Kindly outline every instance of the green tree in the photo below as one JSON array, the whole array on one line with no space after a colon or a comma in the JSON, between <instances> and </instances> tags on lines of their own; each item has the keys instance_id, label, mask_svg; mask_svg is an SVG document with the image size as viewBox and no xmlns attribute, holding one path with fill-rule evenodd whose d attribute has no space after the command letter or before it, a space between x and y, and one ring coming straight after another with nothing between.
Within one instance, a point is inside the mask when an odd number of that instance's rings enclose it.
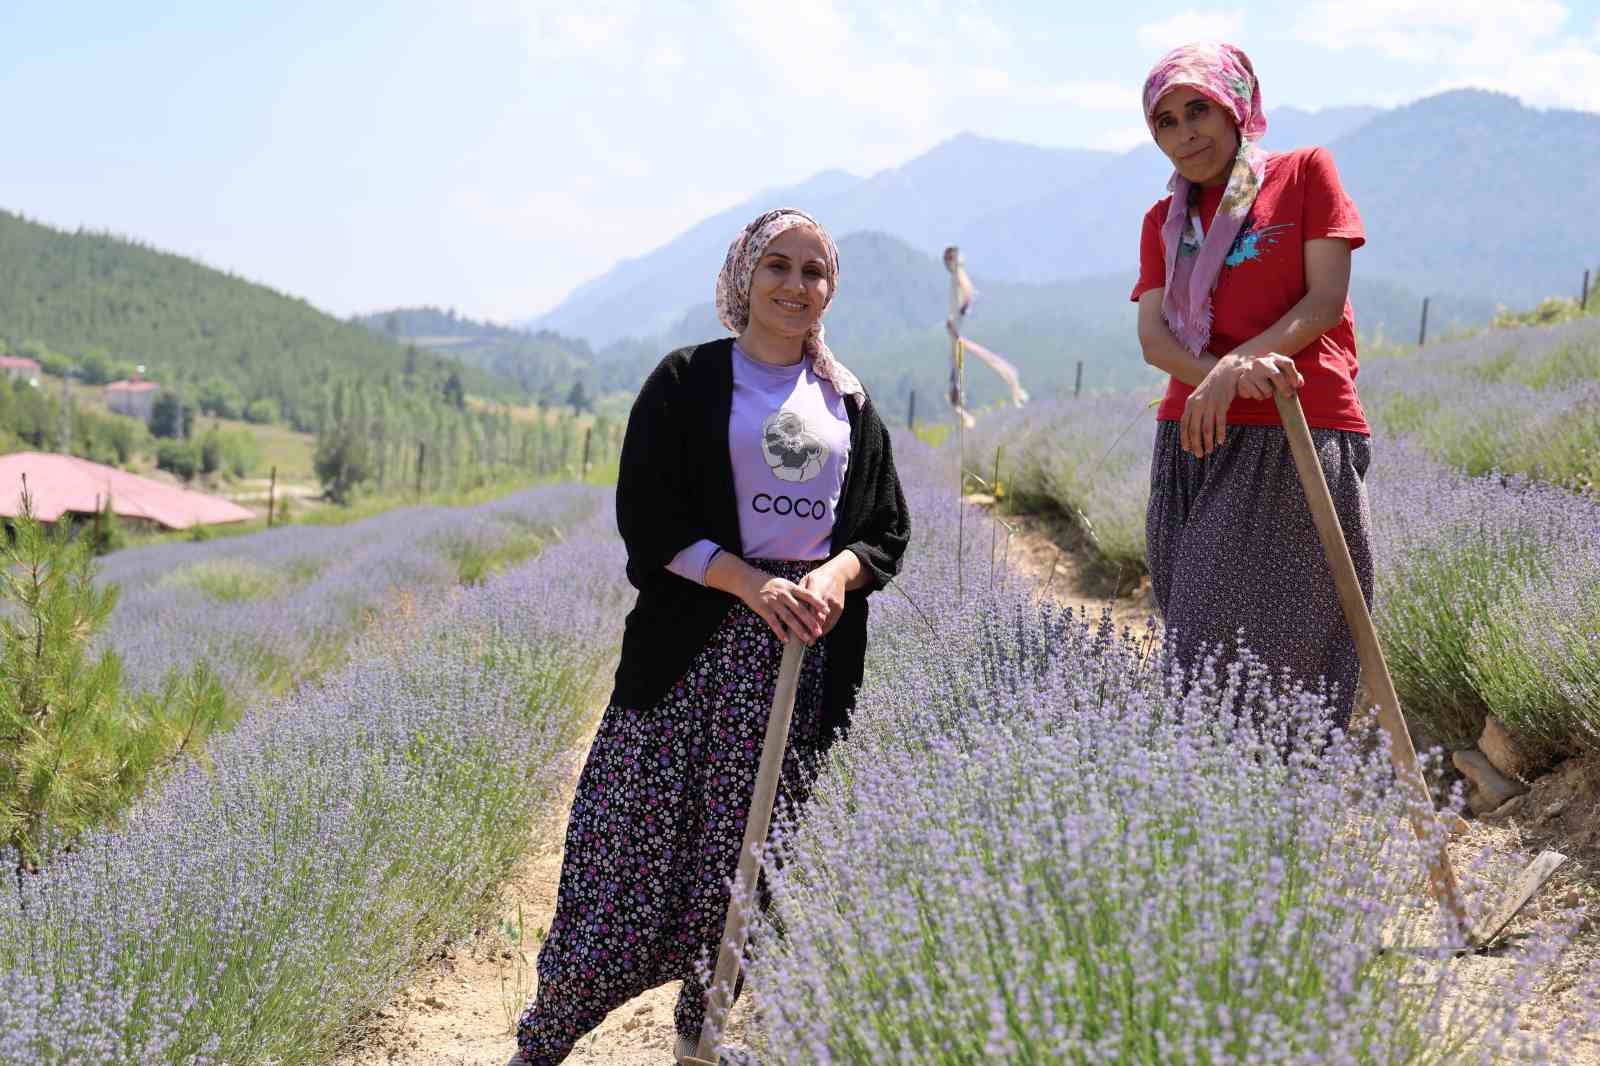
<instances>
[{"instance_id":1,"label":"green tree","mask_svg":"<svg viewBox=\"0 0 1600 1066\"><path fill-rule=\"evenodd\" d=\"M157 450L157 468L171 472L186 481L193 479L200 466L201 460L198 448L191 442L171 440L161 442Z\"/></svg>"},{"instance_id":2,"label":"green tree","mask_svg":"<svg viewBox=\"0 0 1600 1066\"><path fill-rule=\"evenodd\" d=\"M174 391L167 389L161 391L154 401L149 426L151 434L157 438L176 439L184 437L184 427L183 406L179 397Z\"/></svg>"},{"instance_id":3,"label":"green tree","mask_svg":"<svg viewBox=\"0 0 1600 1066\"><path fill-rule=\"evenodd\" d=\"M452 369L446 378L444 385L444 398L448 404L458 410L465 410L465 394L463 382L460 373L456 370Z\"/></svg>"},{"instance_id":4,"label":"green tree","mask_svg":"<svg viewBox=\"0 0 1600 1066\"><path fill-rule=\"evenodd\" d=\"M31 497L23 483L22 514L14 521L13 538L0 545L0 848L14 848L17 878L46 862L52 853L84 830L112 819L139 793L153 773L182 753L198 753L211 732L237 718L216 677L203 662L186 673L172 672L158 692L130 698L121 691L121 663L112 650L94 651L98 635L117 601L115 586L96 586L91 537L70 538L66 522L49 532L34 516Z\"/></svg>"}]
</instances>

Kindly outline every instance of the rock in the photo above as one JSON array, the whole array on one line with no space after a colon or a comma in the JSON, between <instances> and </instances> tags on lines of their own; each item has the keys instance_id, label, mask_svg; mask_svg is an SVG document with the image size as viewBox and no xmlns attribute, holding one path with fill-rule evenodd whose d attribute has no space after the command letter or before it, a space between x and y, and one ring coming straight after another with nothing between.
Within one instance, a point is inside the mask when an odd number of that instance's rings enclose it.
<instances>
[{"instance_id":1,"label":"rock","mask_svg":"<svg viewBox=\"0 0 1600 1066\"><path fill-rule=\"evenodd\" d=\"M1526 807L1530 797L1526 794L1513 797L1500 806L1482 816L1487 820L1502 820L1511 818L1523 812Z\"/></svg>"},{"instance_id":2,"label":"rock","mask_svg":"<svg viewBox=\"0 0 1600 1066\"><path fill-rule=\"evenodd\" d=\"M1491 716L1486 719L1483 731L1477 743L1478 749L1483 753L1494 768L1504 775L1525 782L1547 769L1554 762L1543 745L1523 739Z\"/></svg>"},{"instance_id":3,"label":"rock","mask_svg":"<svg viewBox=\"0 0 1600 1066\"><path fill-rule=\"evenodd\" d=\"M1452 752L1452 764L1473 786L1467 797L1468 806L1476 814L1481 815L1499 808L1511 799L1527 791L1526 787L1505 777L1493 766L1482 752L1474 749Z\"/></svg>"}]
</instances>

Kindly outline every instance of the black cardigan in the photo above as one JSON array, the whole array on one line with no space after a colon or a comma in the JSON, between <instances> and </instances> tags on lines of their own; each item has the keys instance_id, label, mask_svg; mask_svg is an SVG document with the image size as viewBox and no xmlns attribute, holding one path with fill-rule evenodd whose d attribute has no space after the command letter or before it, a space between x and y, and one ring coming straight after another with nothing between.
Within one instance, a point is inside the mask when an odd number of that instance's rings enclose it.
<instances>
[{"instance_id":1,"label":"black cardigan","mask_svg":"<svg viewBox=\"0 0 1600 1066\"><path fill-rule=\"evenodd\" d=\"M670 352L647 379L632 408L622 448L616 500L618 525L628 553L627 576L640 593L627 619L611 703L637 708L653 708L686 670L737 601L727 593L681 578L665 568L680 550L703 538L742 555L728 434L732 400L732 339L724 339ZM867 587L847 593L843 615L829 635L828 680L821 735L827 740L844 731L862 678L866 641L868 592L882 587L897 573L909 536L909 512L894 466L888 433L871 403L845 397L850 424L850 451L831 541L835 553L843 545L856 553L872 578Z\"/></svg>"}]
</instances>

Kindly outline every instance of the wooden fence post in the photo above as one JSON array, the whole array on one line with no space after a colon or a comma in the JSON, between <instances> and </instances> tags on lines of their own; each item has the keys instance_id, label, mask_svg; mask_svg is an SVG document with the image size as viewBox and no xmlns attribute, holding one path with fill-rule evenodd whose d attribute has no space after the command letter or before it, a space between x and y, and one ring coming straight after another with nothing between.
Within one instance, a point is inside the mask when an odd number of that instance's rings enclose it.
<instances>
[{"instance_id":1,"label":"wooden fence post","mask_svg":"<svg viewBox=\"0 0 1600 1066\"><path fill-rule=\"evenodd\" d=\"M1429 303L1429 298L1425 297L1422 304L1421 317L1419 329L1418 342L1419 347L1424 346L1426 341L1428 319Z\"/></svg>"},{"instance_id":2,"label":"wooden fence post","mask_svg":"<svg viewBox=\"0 0 1600 1066\"><path fill-rule=\"evenodd\" d=\"M586 480L589 472L591 444L593 427L591 423L585 430L581 468L581 480Z\"/></svg>"},{"instance_id":3,"label":"wooden fence post","mask_svg":"<svg viewBox=\"0 0 1600 1066\"><path fill-rule=\"evenodd\" d=\"M1079 360L1076 365L1074 393L1075 398L1081 395L1084 364L1082 360Z\"/></svg>"},{"instance_id":4,"label":"wooden fence post","mask_svg":"<svg viewBox=\"0 0 1600 1066\"><path fill-rule=\"evenodd\" d=\"M910 392L908 406L908 428L914 432L916 424L916 393L913 388Z\"/></svg>"},{"instance_id":5,"label":"wooden fence post","mask_svg":"<svg viewBox=\"0 0 1600 1066\"><path fill-rule=\"evenodd\" d=\"M425 442L419 440L416 473L416 478L415 497L420 500L422 492L426 447Z\"/></svg>"},{"instance_id":6,"label":"wooden fence post","mask_svg":"<svg viewBox=\"0 0 1600 1066\"><path fill-rule=\"evenodd\" d=\"M1586 269L1584 272L1579 306L1581 311L1586 311L1590 285L1590 270Z\"/></svg>"},{"instance_id":7,"label":"wooden fence post","mask_svg":"<svg viewBox=\"0 0 1600 1066\"><path fill-rule=\"evenodd\" d=\"M275 464L271 469L270 476L267 521L268 528L272 528L274 524L275 498L276 470Z\"/></svg>"}]
</instances>

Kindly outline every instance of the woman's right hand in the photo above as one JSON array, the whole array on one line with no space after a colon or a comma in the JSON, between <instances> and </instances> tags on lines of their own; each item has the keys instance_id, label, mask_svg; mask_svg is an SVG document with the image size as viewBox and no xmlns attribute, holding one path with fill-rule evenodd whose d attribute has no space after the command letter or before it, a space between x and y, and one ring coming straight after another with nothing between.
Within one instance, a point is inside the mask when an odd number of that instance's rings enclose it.
<instances>
[{"instance_id":1,"label":"woman's right hand","mask_svg":"<svg viewBox=\"0 0 1600 1066\"><path fill-rule=\"evenodd\" d=\"M824 634L820 619L826 616L827 605L817 594L783 578L774 577L751 566L751 572L741 591L740 599L764 620L781 641L787 642L792 636L809 646Z\"/></svg>"}]
</instances>

